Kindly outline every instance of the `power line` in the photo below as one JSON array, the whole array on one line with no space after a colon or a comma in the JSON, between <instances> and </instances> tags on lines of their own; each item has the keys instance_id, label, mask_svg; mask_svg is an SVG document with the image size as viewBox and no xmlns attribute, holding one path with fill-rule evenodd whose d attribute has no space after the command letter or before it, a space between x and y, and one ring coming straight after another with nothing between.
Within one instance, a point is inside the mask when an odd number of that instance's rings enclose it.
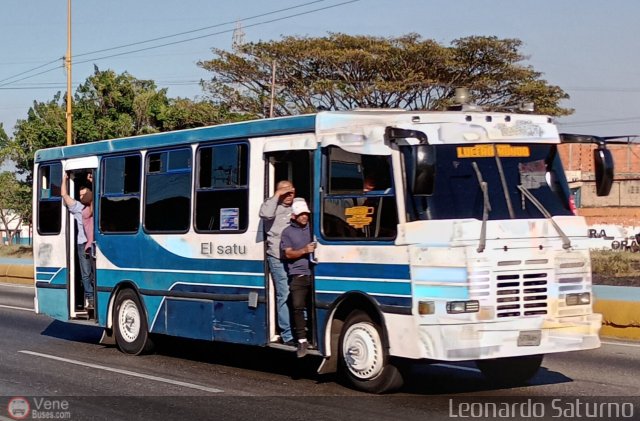
<instances>
[{"instance_id":1,"label":"power line","mask_svg":"<svg viewBox=\"0 0 640 421\"><path fill-rule=\"evenodd\" d=\"M607 125L626 124L635 122L640 120L640 116L632 117L613 119L598 120L573 122L568 122L563 123L558 121L558 125L563 126L586 126L603 125Z\"/></svg>"},{"instance_id":2,"label":"power line","mask_svg":"<svg viewBox=\"0 0 640 421\"><path fill-rule=\"evenodd\" d=\"M183 32L147 40L89 52L76 55L75 57L84 56L127 47L151 42L187 34L226 25L230 23L234 23L237 21L231 21ZM88 62L100 60L163 47L230 32L229 30L178 41L116 54L76 62L73 64L82 64ZM297 5L239 19L242 20L250 20L314 4L326 1L327 0L316 0L298 5ZM356 2L361 0L353 0L333 5L283 17L254 24L247 26L251 27L273 22L335 7L350 3ZM56 62L61 58L57 59L28 70L19 73L4 79L0 80L2 82L27 74L33 71ZM60 68L56 67L42 72L7 83L0 84L0 87L40 75Z\"/></svg>"},{"instance_id":3,"label":"power line","mask_svg":"<svg viewBox=\"0 0 640 421\"><path fill-rule=\"evenodd\" d=\"M189 38L182 40L157 45L129 51L96 58L84 60L84 61L75 62L75 64L79 64L111 58L119 56L131 54L183 43L222 34L233 32L236 29L230 29L195 37ZM358 2L361 0L350 0L328 6L277 18L252 24L246 25L245 28L253 27L276 22L283 20L308 14L341 6L352 3Z\"/></svg>"},{"instance_id":4,"label":"power line","mask_svg":"<svg viewBox=\"0 0 640 421\"><path fill-rule=\"evenodd\" d=\"M20 76L31 72L36 70L54 63L60 60L62 58L58 58L49 62L38 66L10 77L0 80L0 83Z\"/></svg>"},{"instance_id":5,"label":"power line","mask_svg":"<svg viewBox=\"0 0 640 421\"><path fill-rule=\"evenodd\" d=\"M119 49L166 39L197 32L218 27L236 23L238 20L242 21L251 20L266 16L299 8L307 6L312 4L327 1L325 0L316 0L298 5L285 8L248 17L226 22L191 30L173 34L141 41L135 42L114 47L107 48L79 54L76 54L75 57L79 57Z\"/></svg>"}]
</instances>

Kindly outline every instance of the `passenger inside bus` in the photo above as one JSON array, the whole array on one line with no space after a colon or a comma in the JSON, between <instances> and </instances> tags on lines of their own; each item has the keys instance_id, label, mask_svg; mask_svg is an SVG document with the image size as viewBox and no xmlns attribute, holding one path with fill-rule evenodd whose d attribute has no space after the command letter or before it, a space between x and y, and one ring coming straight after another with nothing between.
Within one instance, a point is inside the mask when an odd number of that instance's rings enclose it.
<instances>
[{"instance_id":1,"label":"passenger inside bus","mask_svg":"<svg viewBox=\"0 0 640 421\"><path fill-rule=\"evenodd\" d=\"M94 309L93 286L94 281L93 270L90 253L90 248L93 241L93 197L91 181L92 179L88 176L79 189L79 202L68 195L68 184L69 176L65 171L63 182L61 188L61 196L67 208L77 223L77 240L76 247L81 276L81 279L84 290L84 307L87 311Z\"/></svg>"}]
</instances>

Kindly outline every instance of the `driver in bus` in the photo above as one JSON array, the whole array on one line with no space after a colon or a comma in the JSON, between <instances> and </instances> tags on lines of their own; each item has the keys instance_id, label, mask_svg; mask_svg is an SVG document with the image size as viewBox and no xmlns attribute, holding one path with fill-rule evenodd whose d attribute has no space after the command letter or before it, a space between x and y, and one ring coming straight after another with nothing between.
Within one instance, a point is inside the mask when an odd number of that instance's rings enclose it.
<instances>
[{"instance_id":1,"label":"driver in bus","mask_svg":"<svg viewBox=\"0 0 640 421\"><path fill-rule=\"evenodd\" d=\"M93 194L91 188L91 178L87 177L88 181L79 189L79 202L69 196L67 188L69 176L65 171L63 182L61 188L61 196L67 208L76 221L78 226L77 233L77 251L82 283L84 288L84 306L86 310L90 310L94 308L93 288L93 275L92 264L90 254L90 248L93 241Z\"/></svg>"}]
</instances>

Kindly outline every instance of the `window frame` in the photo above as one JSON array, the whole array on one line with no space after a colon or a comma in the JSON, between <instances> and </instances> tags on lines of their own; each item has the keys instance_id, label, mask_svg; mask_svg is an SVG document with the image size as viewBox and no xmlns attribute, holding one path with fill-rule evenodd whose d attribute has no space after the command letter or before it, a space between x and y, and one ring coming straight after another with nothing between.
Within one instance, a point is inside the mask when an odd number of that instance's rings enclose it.
<instances>
[{"instance_id":1,"label":"window frame","mask_svg":"<svg viewBox=\"0 0 640 421\"><path fill-rule=\"evenodd\" d=\"M193 197L192 224L194 231L199 234L240 234L245 233L249 229L250 213L250 191L251 143L246 139L239 139L224 142L199 144L195 151L194 157L195 163L195 170L193 176ZM237 230L202 230L197 227L198 193L203 192L230 191L237 191L239 190L245 190L247 207L246 212L246 216L247 222L244 228ZM200 188L201 152L202 149L214 149L217 147L231 146L232 145L246 145L245 179L246 183L243 188L218 188L214 187L204 188Z\"/></svg>"},{"instance_id":2,"label":"window frame","mask_svg":"<svg viewBox=\"0 0 640 421\"><path fill-rule=\"evenodd\" d=\"M336 145L331 145L322 148L321 161L321 184L319 226L319 231L323 241L329 244L349 244L386 245L393 244L398 236L397 227L399 220L398 202L397 198L392 157L388 155L390 187L384 190L377 190L357 192L351 192L331 194L329 189L331 182L331 165L330 152L331 148L337 148L347 152L359 155L366 155L347 151ZM325 200L330 199L351 199L383 198L390 197L394 199L396 219L396 229L394 237L334 237L326 235L324 229L325 207ZM383 155L373 155L376 156L385 156ZM364 171L363 173L363 182L364 180Z\"/></svg>"},{"instance_id":3,"label":"window frame","mask_svg":"<svg viewBox=\"0 0 640 421\"><path fill-rule=\"evenodd\" d=\"M97 223L98 232L104 235L112 235L135 234L139 232L141 227L143 224L143 217L141 217L141 209L143 205L143 198L142 193L144 181L143 177L144 171L144 161L140 152L130 152L132 153L127 153L103 156L100 163L100 193L98 213L98 225ZM105 197L138 197L139 201L137 214L138 222L137 229L133 231L104 231L101 224L103 216L102 199ZM140 168L138 176L139 186L139 191L137 195L124 193L122 194L107 193L105 188L106 178L106 161L110 159L133 157L134 156L138 157L140 161Z\"/></svg>"},{"instance_id":4,"label":"window frame","mask_svg":"<svg viewBox=\"0 0 640 421\"><path fill-rule=\"evenodd\" d=\"M191 230L192 220L191 221L192 211L194 176L194 157L192 145L178 145L180 146L167 147L149 150L145 152L144 166L142 170L142 179L143 201L141 202L142 210L141 224L143 232L147 234L186 234ZM148 187L147 177L151 175L187 173L187 171L190 175L189 180L190 185L188 190L189 198L189 207L187 215L188 221L184 230L151 230L146 226ZM148 171L151 155L159 153L168 153L184 149L188 149L191 153L191 165L188 171L184 169L176 170L169 170L167 165L166 171L149 173ZM167 164L169 159L167 156Z\"/></svg>"},{"instance_id":5,"label":"window frame","mask_svg":"<svg viewBox=\"0 0 640 421\"><path fill-rule=\"evenodd\" d=\"M62 211L63 201L61 195L47 198L43 200L41 195L42 191L42 179L40 172L43 167L51 167L56 165L60 166L60 175L61 175L59 183L61 188L62 183L64 179L63 175L64 171L61 161L52 161L50 162L43 162L38 165L38 171L36 175L37 179L37 204L38 202L37 211L36 229L39 236L58 236L62 231L62 217L63 213ZM40 227L41 213L40 202L59 202L59 227L57 232L43 232ZM51 172L50 170L50 180L51 179ZM48 181L51 185L51 180Z\"/></svg>"}]
</instances>

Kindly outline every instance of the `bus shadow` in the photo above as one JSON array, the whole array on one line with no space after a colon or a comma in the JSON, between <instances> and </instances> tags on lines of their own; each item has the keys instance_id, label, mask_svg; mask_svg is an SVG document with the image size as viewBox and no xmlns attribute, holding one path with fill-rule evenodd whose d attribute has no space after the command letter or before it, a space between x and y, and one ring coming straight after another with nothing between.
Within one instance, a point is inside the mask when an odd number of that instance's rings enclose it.
<instances>
[{"instance_id":1,"label":"bus shadow","mask_svg":"<svg viewBox=\"0 0 640 421\"><path fill-rule=\"evenodd\" d=\"M82 324L68 323L54 319L41 333L43 335L74 342L90 343L97 344L100 340L104 329L98 326L94 326L87 324Z\"/></svg>"},{"instance_id":2,"label":"bus shadow","mask_svg":"<svg viewBox=\"0 0 640 421\"><path fill-rule=\"evenodd\" d=\"M156 344L156 354L174 358L186 359L199 362L252 370L286 376L294 380L307 379L321 384L338 382L339 378L337 374L318 375L317 370L322 360L319 356L308 356L298 360L295 353L272 348L210 342L162 336L155 336L154 340ZM449 395L462 393L485 392L489 393L504 390L506 386L497 385L485 379L472 363L459 363L442 365L422 363L416 363L403 370L405 384L398 392L402 394L415 395ZM543 366L533 378L524 385L515 387L522 390L523 396L529 387L573 382L572 379L558 372L549 370Z\"/></svg>"},{"instance_id":3,"label":"bus shadow","mask_svg":"<svg viewBox=\"0 0 640 421\"><path fill-rule=\"evenodd\" d=\"M227 366L289 376L294 379L303 378L312 378L317 375L316 371L322 360L318 357L310 356L300 359L296 358L296 351L286 351L274 348L186 339L154 334L155 354L175 358L186 359L198 362Z\"/></svg>"},{"instance_id":4,"label":"bus shadow","mask_svg":"<svg viewBox=\"0 0 640 421\"><path fill-rule=\"evenodd\" d=\"M320 384L338 382L337 374L318 375L316 371L322 361L321 357L309 356L298 360L295 353L273 348L203 341L154 334L155 354L162 356L256 371L289 377L294 380L303 379L311 380ZM473 363L455 363L439 364L417 363L410 364L402 361L404 385L398 392L402 394L418 396L437 396L484 392L491 394L505 390L505 386L493 384L482 376ZM104 329L96 326L66 323L59 321L53 321L42 331L43 335L74 342L99 344ZM516 387L526 394L526 389L531 387L572 382L572 379L558 372L547 369L543 366L538 372L526 385Z\"/></svg>"},{"instance_id":5,"label":"bus shadow","mask_svg":"<svg viewBox=\"0 0 640 421\"><path fill-rule=\"evenodd\" d=\"M404 372L404 385L400 392L421 395L449 395L462 393L493 392L504 390L522 389L522 395L526 394L526 388L538 386L574 382L572 379L558 372L550 370L543 366L539 370L534 377L524 384L517 386L508 386L496 384L486 379L475 367L474 363L447 363L446 366L437 364L415 364L411 369Z\"/></svg>"}]
</instances>

